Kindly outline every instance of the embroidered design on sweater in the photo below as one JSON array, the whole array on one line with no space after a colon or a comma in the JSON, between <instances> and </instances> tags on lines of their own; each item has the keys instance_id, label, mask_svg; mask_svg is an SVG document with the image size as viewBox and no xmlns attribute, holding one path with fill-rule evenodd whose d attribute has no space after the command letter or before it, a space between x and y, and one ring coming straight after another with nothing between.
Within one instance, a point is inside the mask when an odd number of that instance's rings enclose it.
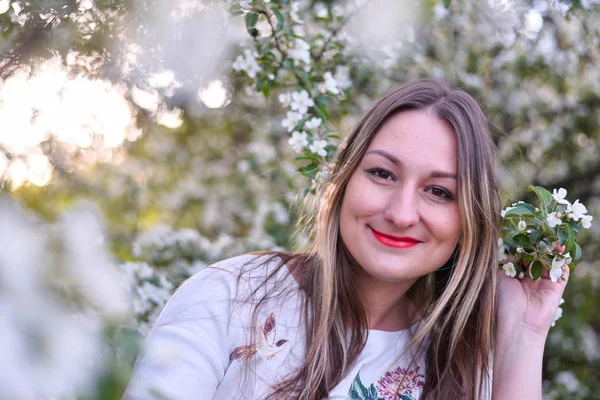
<instances>
[{"instance_id":1,"label":"embroidered design on sweater","mask_svg":"<svg viewBox=\"0 0 600 400\"><path fill-rule=\"evenodd\" d=\"M368 388L361 382L360 373L356 376L349 390L348 397L351 400L417 400L413 395L413 391L423 388L424 383L423 379L424 375L420 373L420 366L413 370L408 370L398 366L397 368L386 372L379 379L376 384L371 384Z\"/></svg>"},{"instance_id":2,"label":"embroidered design on sweater","mask_svg":"<svg viewBox=\"0 0 600 400\"><path fill-rule=\"evenodd\" d=\"M264 324L257 323L256 328L256 342L251 344L237 347L230 353L230 362L237 359L242 360L249 359L258 353L269 361L272 358L285 347L288 342L287 339L276 340L276 327L275 314L271 313L267 318Z\"/></svg>"}]
</instances>

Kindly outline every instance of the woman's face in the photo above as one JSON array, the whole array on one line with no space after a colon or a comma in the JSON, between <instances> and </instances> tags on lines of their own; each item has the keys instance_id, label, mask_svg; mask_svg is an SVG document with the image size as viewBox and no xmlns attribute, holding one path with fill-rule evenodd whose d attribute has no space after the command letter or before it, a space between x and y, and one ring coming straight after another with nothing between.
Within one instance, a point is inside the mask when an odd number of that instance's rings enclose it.
<instances>
[{"instance_id":1,"label":"woman's face","mask_svg":"<svg viewBox=\"0 0 600 400\"><path fill-rule=\"evenodd\" d=\"M456 136L450 124L419 110L412 110L399 113L391 117L376 134L364 157L348 182L341 209L340 222L341 237L348 250L368 275L378 281L393 282L410 282L439 268L449 259L459 240L460 228L457 198L457 149Z\"/></svg>"}]
</instances>

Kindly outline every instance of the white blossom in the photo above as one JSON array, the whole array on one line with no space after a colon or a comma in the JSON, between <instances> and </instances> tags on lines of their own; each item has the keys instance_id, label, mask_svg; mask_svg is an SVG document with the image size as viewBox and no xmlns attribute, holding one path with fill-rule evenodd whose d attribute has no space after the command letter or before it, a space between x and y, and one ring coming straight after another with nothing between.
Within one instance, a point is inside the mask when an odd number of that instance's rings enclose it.
<instances>
[{"instance_id":1,"label":"white blossom","mask_svg":"<svg viewBox=\"0 0 600 400\"><path fill-rule=\"evenodd\" d=\"M334 77L331 72L328 71L323 75L324 81L320 86L320 90L323 94L327 92L336 95L340 93L337 80Z\"/></svg>"},{"instance_id":2,"label":"white blossom","mask_svg":"<svg viewBox=\"0 0 600 400\"><path fill-rule=\"evenodd\" d=\"M320 180L326 179L331 175L330 170L328 167L324 167L323 169L317 172L315 178L318 181L322 181Z\"/></svg>"},{"instance_id":3,"label":"white blossom","mask_svg":"<svg viewBox=\"0 0 600 400\"><path fill-rule=\"evenodd\" d=\"M300 2L294 0L291 4L290 13L290 17L293 22L298 23L302 23L302 21L299 16L298 13L300 9Z\"/></svg>"},{"instance_id":4,"label":"white blossom","mask_svg":"<svg viewBox=\"0 0 600 400\"><path fill-rule=\"evenodd\" d=\"M343 17L345 14L345 9L339 4L334 4L332 8L332 12L334 16L339 17Z\"/></svg>"},{"instance_id":5,"label":"white blossom","mask_svg":"<svg viewBox=\"0 0 600 400\"><path fill-rule=\"evenodd\" d=\"M560 318L561 318L563 313L563 309L560 306L565 303L564 298L561 298L559 303L559 307L558 307L554 317L554 319L551 326L555 326L556 321Z\"/></svg>"},{"instance_id":6,"label":"white blossom","mask_svg":"<svg viewBox=\"0 0 600 400\"><path fill-rule=\"evenodd\" d=\"M521 220L518 223L517 227L519 231L524 231L527 227L527 223L525 221Z\"/></svg>"},{"instance_id":7,"label":"white blossom","mask_svg":"<svg viewBox=\"0 0 600 400\"><path fill-rule=\"evenodd\" d=\"M555 256L553 260L549 275L552 282L557 282L558 279L563 276L563 267L572 261L571 260L569 253L567 253L561 256Z\"/></svg>"},{"instance_id":8,"label":"white blossom","mask_svg":"<svg viewBox=\"0 0 600 400\"><path fill-rule=\"evenodd\" d=\"M309 148L312 153L320 155L320 156L325 157L327 154L326 148L327 144L327 140L315 140L309 147Z\"/></svg>"},{"instance_id":9,"label":"white blossom","mask_svg":"<svg viewBox=\"0 0 600 400\"><path fill-rule=\"evenodd\" d=\"M154 270L145 262L127 262L120 267L124 271L124 275L128 277L130 282L137 282L138 280L147 279L151 278L154 274Z\"/></svg>"},{"instance_id":10,"label":"white blossom","mask_svg":"<svg viewBox=\"0 0 600 400\"><path fill-rule=\"evenodd\" d=\"M281 122L282 127L286 128L288 132L292 132L299 122L303 119L303 115L297 112L293 111L289 111L288 113L287 111L286 118Z\"/></svg>"},{"instance_id":11,"label":"white blossom","mask_svg":"<svg viewBox=\"0 0 600 400\"><path fill-rule=\"evenodd\" d=\"M256 54L249 50L245 50L243 54L238 56L234 62L232 66L235 71L243 71L252 79L256 78L256 74L262 70L258 63L256 59Z\"/></svg>"},{"instance_id":12,"label":"white blossom","mask_svg":"<svg viewBox=\"0 0 600 400\"><path fill-rule=\"evenodd\" d=\"M552 282L557 282L557 281L561 276L562 278L563 272L562 267L560 268L551 268L549 274L550 278Z\"/></svg>"},{"instance_id":13,"label":"white blossom","mask_svg":"<svg viewBox=\"0 0 600 400\"><path fill-rule=\"evenodd\" d=\"M278 97L279 102L281 103L283 107L289 107L291 103L292 97L291 98L291 93L283 93L278 96Z\"/></svg>"},{"instance_id":14,"label":"white blossom","mask_svg":"<svg viewBox=\"0 0 600 400\"><path fill-rule=\"evenodd\" d=\"M310 45L305 41L296 37L294 44L294 47L289 50L288 54L291 59L302 62L308 65L311 63Z\"/></svg>"},{"instance_id":15,"label":"white blossom","mask_svg":"<svg viewBox=\"0 0 600 400\"><path fill-rule=\"evenodd\" d=\"M504 219L505 214L509 211L515 208L516 207L507 207L501 211L501 217L503 217Z\"/></svg>"},{"instance_id":16,"label":"white blossom","mask_svg":"<svg viewBox=\"0 0 600 400\"><path fill-rule=\"evenodd\" d=\"M318 2L314 4L313 10L315 14L318 18L322 18L324 19L328 17L328 11L326 5L320 2Z\"/></svg>"},{"instance_id":17,"label":"white blossom","mask_svg":"<svg viewBox=\"0 0 600 400\"><path fill-rule=\"evenodd\" d=\"M504 261L505 257L505 251L504 244L502 238L499 238L498 241L498 261Z\"/></svg>"},{"instance_id":18,"label":"white blossom","mask_svg":"<svg viewBox=\"0 0 600 400\"><path fill-rule=\"evenodd\" d=\"M315 104L313 99L312 99L307 91L303 90L304 91L296 92L292 93L292 100L290 104L292 110L300 113L301 114L306 114L309 107L314 107Z\"/></svg>"},{"instance_id":19,"label":"white blossom","mask_svg":"<svg viewBox=\"0 0 600 400\"><path fill-rule=\"evenodd\" d=\"M557 309L554 317L551 326L555 326L557 320L561 318L563 313L563 309L559 306Z\"/></svg>"},{"instance_id":20,"label":"white blossom","mask_svg":"<svg viewBox=\"0 0 600 400\"><path fill-rule=\"evenodd\" d=\"M292 31L295 36L301 37L305 37L306 35L306 33L303 25L295 25L293 26L292 27Z\"/></svg>"},{"instance_id":21,"label":"white blossom","mask_svg":"<svg viewBox=\"0 0 600 400\"><path fill-rule=\"evenodd\" d=\"M312 118L304 124L304 127L307 129L311 130L316 129L321 125L322 121L322 119L314 117Z\"/></svg>"},{"instance_id":22,"label":"white blossom","mask_svg":"<svg viewBox=\"0 0 600 400\"><path fill-rule=\"evenodd\" d=\"M433 7L434 18L437 22L445 18L449 15L449 11L443 4L439 3Z\"/></svg>"},{"instance_id":23,"label":"white blossom","mask_svg":"<svg viewBox=\"0 0 600 400\"><path fill-rule=\"evenodd\" d=\"M552 228L558 225L562 224L562 220L558 217L556 212L552 212L547 216L546 221L549 227Z\"/></svg>"},{"instance_id":24,"label":"white blossom","mask_svg":"<svg viewBox=\"0 0 600 400\"><path fill-rule=\"evenodd\" d=\"M553 192L552 196L555 200L557 203L566 205L570 203L565 198L567 194L567 193L566 189L562 188L558 189L553 189Z\"/></svg>"},{"instance_id":25,"label":"white blossom","mask_svg":"<svg viewBox=\"0 0 600 400\"><path fill-rule=\"evenodd\" d=\"M510 262L503 265L503 268L507 276L511 277L515 277L517 273L513 263L511 262Z\"/></svg>"},{"instance_id":26,"label":"white blossom","mask_svg":"<svg viewBox=\"0 0 600 400\"><path fill-rule=\"evenodd\" d=\"M593 219L593 217L588 215L584 215L581 219L582 227L586 229L589 229L591 226L591 222Z\"/></svg>"},{"instance_id":27,"label":"white blossom","mask_svg":"<svg viewBox=\"0 0 600 400\"><path fill-rule=\"evenodd\" d=\"M307 145L308 147L308 137L306 132L300 132L294 131L291 138L290 138L288 142L296 152L301 152Z\"/></svg>"},{"instance_id":28,"label":"white blossom","mask_svg":"<svg viewBox=\"0 0 600 400\"><path fill-rule=\"evenodd\" d=\"M574 219L572 220L577 221L580 219L587 213L587 209L584 205L580 203L578 199L573 203L568 205L567 208L566 212L569 218Z\"/></svg>"},{"instance_id":29,"label":"white blossom","mask_svg":"<svg viewBox=\"0 0 600 400\"><path fill-rule=\"evenodd\" d=\"M338 87L343 90L350 88L353 84L353 83L350 77L350 68L347 66L337 66L336 71L334 77L337 82Z\"/></svg>"}]
</instances>

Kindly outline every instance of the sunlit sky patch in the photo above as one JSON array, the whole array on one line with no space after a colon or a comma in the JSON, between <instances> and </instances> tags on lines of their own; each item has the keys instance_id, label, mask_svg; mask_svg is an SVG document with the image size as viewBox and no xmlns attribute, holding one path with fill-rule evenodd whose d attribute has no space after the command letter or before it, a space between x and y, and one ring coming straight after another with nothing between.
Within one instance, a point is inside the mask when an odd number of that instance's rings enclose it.
<instances>
[{"instance_id":1,"label":"sunlit sky patch","mask_svg":"<svg viewBox=\"0 0 600 400\"><path fill-rule=\"evenodd\" d=\"M67 69L63 66L59 57L55 57L39 65L31 75L26 71L20 71L0 84L0 145L7 151L16 157L21 161L11 161L10 165L3 167L15 188L28 182L38 185L46 185L52 176L52 168L48 159L39 146L46 140L52 137L64 144L77 148L103 147L114 148L122 145L124 141L137 139L141 133L135 123L135 111L127 101L125 97L127 90L123 85L115 85L108 81L88 78L83 76L70 76ZM0 162L0 167L7 163Z\"/></svg>"}]
</instances>

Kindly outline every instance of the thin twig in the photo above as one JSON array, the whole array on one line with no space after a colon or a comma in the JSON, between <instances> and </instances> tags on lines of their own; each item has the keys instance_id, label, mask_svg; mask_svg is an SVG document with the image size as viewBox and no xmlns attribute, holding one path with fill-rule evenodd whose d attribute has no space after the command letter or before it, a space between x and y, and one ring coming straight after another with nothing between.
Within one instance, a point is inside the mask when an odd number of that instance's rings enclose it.
<instances>
[{"instance_id":1,"label":"thin twig","mask_svg":"<svg viewBox=\"0 0 600 400\"><path fill-rule=\"evenodd\" d=\"M280 62L279 63L279 68L283 67L283 60L285 60L287 56L287 52L284 52L280 43L279 39L277 35L277 31L275 27L272 22L271 18L269 14L266 10L257 10L257 13L265 16L268 23L272 31L271 36L274 40L275 44L275 46L280 53L282 58Z\"/></svg>"},{"instance_id":2,"label":"thin twig","mask_svg":"<svg viewBox=\"0 0 600 400\"><path fill-rule=\"evenodd\" d=\"M328 46L339 33L348 23L361 9L361 8L365 6L374 0L368 0L359 7L358 7L351 13L341 22L339 26L332 30L331 35L327 39L323 45L320 52L314 56L315 61L320 61Z\"/></svg>"}]
</instances>

